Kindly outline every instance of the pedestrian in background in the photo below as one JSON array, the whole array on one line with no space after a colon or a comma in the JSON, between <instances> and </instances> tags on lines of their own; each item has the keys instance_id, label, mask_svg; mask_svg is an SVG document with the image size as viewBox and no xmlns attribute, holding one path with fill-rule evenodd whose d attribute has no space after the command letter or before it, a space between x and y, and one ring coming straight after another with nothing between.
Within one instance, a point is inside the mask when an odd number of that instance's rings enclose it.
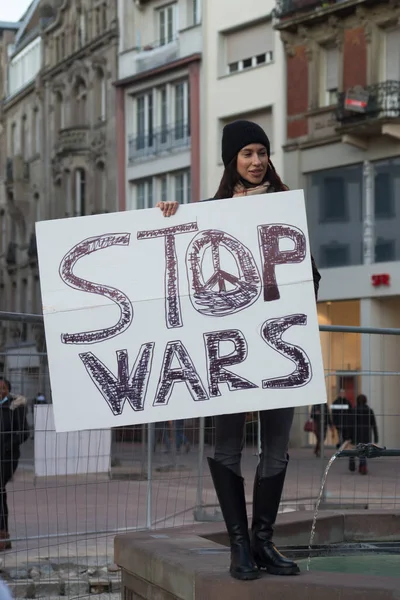
<instances>
[{"instance_id":1,"label":"pedestrian in background","mask_svg":"<svg viewBox=\"0 0 400 600\"><path fill-rule=\"evenodd\" d=\"M7 483L11 480L17 468L20 456L20 445L28 439L29 435L29 431L26 416L27 402L25 397L21 396L15 396L11 394L11 383L6 379L0 376L0 552L11 548L8 518L8 508L6 487Z\"/></svg>"},{"instance_id":2,"label":"pedestrian in background","mask_svg":"<svg viewBox=\"0 0 400 600\"><path fill-rule=\"evenodd\" d=\"M313 405L311 410L310 417L315 423L315 428L314 432L316 437L316 444L314 450L314 454L318 457L320 456L321 446L326 437L328 426L333 430L333 425L328 405L326 404L321 404L317 405ZM322 413L323 415L323 422L322 419Z\"/></svg>"},{"instance_id":3,"label":"pedestrian in background","mask_svg":"<svg viewBox=\"0 0 400 600\"><path fill-rule=\"evenodd\" d=\"M295 562L283 556L276 548L273 542L273 530L283 490L289 456L287 452L290 432L294 414L294 408L260 411L261 435L261 454L255 477L253 499L252 540L249 539L244 483L241 473L241 456L243 447L246 413L223 415L216 416L216 441L214 458L208 458L212 478L230 539L231 551L230 573L234 577L242 580L259 578L259 569L265 569L270 573L278 575L293 575L299 573L299 567ZM270 142L265 132L258 124L244 120L239 120L224 126L222 141L222 157L225 168L217 192L212 200L243 197L243 210L246 211L246 201L248 196L288 191L288 187L284 185L277 173L270 158ZM158 202L158 206L166 217L174 215L180 205L176 202ZM314 262L311 257L315 292L317 296L320 276Z\"/></svg>"},{"instance_id":4,"label":"pedestrian in background","mask_svg":"<svg viewBox=\"0 0 400 600\"><path fill-rule=\"evenodd\" d=\"M336 447L340 448L345 441L344 432L346 428L346 421L351 410L352 406L350 402L346 397L346 391L343 389L341 389L339 395L331 405L332 416L332 420L338 434L338 442Z\"/></svg>"},{"instance_id":5,"label":"pedestrian in background","mask_svg":"<svg viewBox=\"0 0 400 600\"><path fill-rule=\"evenodd\" d=\"M355 407L351 412L349 418L349 428L347 436L353 445L362 444L367 444L372 442L372 431L374 436L374 443L378 444L379 440L377 424L374 412L368 405L367 398L364 394L360 394L357 398ZM367 461L366 457L359 457L359 473L363 475L368 475ZM349 470L353 472L356 470L355 457L349 457Z\"/></svg>"},{"instance_id":6,"label":"pedestrian in background","mask_svg":"<svg viewBox=\"0 0 400 600\"><path fill-rule=\"evenodd\" d=\"M180 419L175 421L175 437L176 449L178 453L182 446L188 454L190 450L190 444L185 434L185 429L184 431L185 423L184 419Z\"/></svg>"}]
</instances>

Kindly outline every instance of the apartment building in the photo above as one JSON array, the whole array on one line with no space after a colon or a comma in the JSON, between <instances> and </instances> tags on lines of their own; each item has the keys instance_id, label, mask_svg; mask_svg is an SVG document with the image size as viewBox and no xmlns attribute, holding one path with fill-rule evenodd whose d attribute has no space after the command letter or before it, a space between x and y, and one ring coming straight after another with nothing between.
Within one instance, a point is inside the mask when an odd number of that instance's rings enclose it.
<instances>
[{"instance_id":1,"label":"apartment building","mask_svg":"<svg viewBox=\"0 0 400 600\"><path fill-rule=\"evenodd\" d=\"M175 199L182 203L200 200L200 90L202 49L201 0L178 0L171 2L160 0L139 0L129 3L120 0L118 7L120 28L118 78L116 83L117 95L118 192L120 210L127 210L153 207L158 200Z\"/></svg>"},{"instance_id":2,"label":"apartment building","mask_svg":"<svg viewBox=\"0 0 400 600\"><path fill-rule=\"evenodd\" d=\"M2 71L1 134L3 189L3 207L0 211L0 275L3 287L0 299L0 311L41 314L41 303L34 222L40 220L78 216L117 210L116 180L115 93L113 86L117 73L117 40L118 32L115 1L109 0L71 0L62 3L34 0L15 30L14 39L2 45L2 57L7 52L7 60L1 60ZM41 360L37 351L43 350L44 338L37 328L15 323L3 330L2 347L7 352L5 368L18 386L19 378L32 397L38 393L37 373ZM13 361L23 345L26 361L19 356Z\"/></svg>"},{"instance_id":3,"label":"apartment building","mask_svg":"<svg viewBox=\"0 0 400 600\"><path fill-rule=\"evenodd\" d=\"M285 171L289 186L306 190L311 247L322 274L319 309L320 323L380 327L400 327L400 134L400 5L389 1L335 0L278 0L276 7L277 27L285 47L287 78L286 95L287 111L286 120ZM329 395L332 400L341 386L354 398L359 391L365 393L379 416L382 443L396 446L400 427L400 414L398 402L398 377L380 376L381 372L399 372L399 337L343 335L322 336Z\"/></svg>"},{"instance_id":4,"label":"apartment building","mask_svg":"<svg viewBox=\"0 0 400 600\"><path fill-rule=\"evenodd\" d=\"M273 0L256 0L245 5L241 0L220 0L213 2L205 2L203 9L203 55L204 87L202 91L202 197L209 197L215 193L223 170L221 155L221 138L223 126L228 122L239 118L250 119L260 124L266 131L271 141L272 159L277 170L283 176L283 147L285 140L285 79L283 47L278 33L274 30L272 15L274 4Z\"/></svg>"}]
</instances>

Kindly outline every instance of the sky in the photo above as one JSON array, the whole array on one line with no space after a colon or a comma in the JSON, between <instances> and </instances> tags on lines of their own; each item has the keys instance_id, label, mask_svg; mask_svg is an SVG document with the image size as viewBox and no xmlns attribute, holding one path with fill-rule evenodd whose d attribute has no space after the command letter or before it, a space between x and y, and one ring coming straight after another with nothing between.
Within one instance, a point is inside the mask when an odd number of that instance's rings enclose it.
<instances>
[{"instance_id":1,"label":"sky","mask_svg":"<svg viewBox=\"0 0 400 600\"><path fill-rule=\"evenodd\" d=\"M18 21L22 16L30 4L32 0L0 0L0 21Z\"/></svg>"}]
</instances>

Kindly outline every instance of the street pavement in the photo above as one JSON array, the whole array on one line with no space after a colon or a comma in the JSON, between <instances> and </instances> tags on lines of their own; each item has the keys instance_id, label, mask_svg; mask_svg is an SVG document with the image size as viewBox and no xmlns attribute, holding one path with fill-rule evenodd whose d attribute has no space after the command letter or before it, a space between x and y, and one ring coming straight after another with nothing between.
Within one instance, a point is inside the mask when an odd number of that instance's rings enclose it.
<instances>
[{"instance_id":1,"label":"street pavement","mask_svg":"<svg viewBox=\"0 0 400 600\"><path fill-rule=\"evenodd\" d=\"M112 478L107 474L89 474L85 476L68 476L35 478L29 444L25 450L13 481L7 486L10 515L10 532L15 541L12 550L3 554L4 565L8 566L39 559L56 558L72 559L88 557L93 564L105 565L112 562L114 534L147 527L148 483L146 476L147 460L139 444L120 444L117 465L112 470ZM151 484L151 525L156 529L193 523L197 497L201 498L204 519L215 519L217 504L205 457L212 454L212 448L206 446L202 464L204 476L199 495L199 459L197 446L188 453L168 454L158 451L154 454ZM325 501L331 506L361 506L388 509L400 508L400 458L370 460L368 476L349 472L347 459L336 459L327 480ZM311 448L290 449L290 460L282 505L285 510L312 510L318 497L323 469L334 450L327 448L324 461L315 457ZM243 455L242 468L246 483L246 495L251 512L252 482L258 458L253 448L246 448Z\"/></svg>"}]
</instances>

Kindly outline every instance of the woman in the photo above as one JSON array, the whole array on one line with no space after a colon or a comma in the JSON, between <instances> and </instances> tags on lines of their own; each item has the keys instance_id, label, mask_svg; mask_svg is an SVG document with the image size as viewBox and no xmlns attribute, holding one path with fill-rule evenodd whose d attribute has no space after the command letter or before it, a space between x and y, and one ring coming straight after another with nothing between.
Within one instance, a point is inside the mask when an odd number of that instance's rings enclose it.
<instances>
[{"instance_id":1,"label":"woman","mask_svg":"<svg viewBox=\"0 0 400 600\"><path fill-rule=\"evenodd\" d=\"M287 408L275 410L262 411L260 415L261 431L261 452L254 485L251 543L249 538L244 485L240 467L246 413L216 416L216 442L214 459L208 458L211 474L230 539L231 549L231 576L242 580L259 578L259 568L277 575L292 575L300 572L296 563L286 558L279 553L272 541L273 529L279 506L285 478L288 460L287 450L294 409ZM259 125L249 121L239 120L224 126L222 141L222 157L225 168L219 187L213 199L218 199L267 193L288 191L288 187L283 184L270 159L270 145L267 135ZM156 204L167 217L174 215L178 207L177 201ZM312 260L315 294L317 294L320 276Z\"/></svg>"},{"instance_id":2,"label":"woman","mask_svg":"<svg viewBox=\"0 0 400 600\"><path fill-rule=\"evenodd\" d=\"M11 383L6 379L0 376L0 552L11 548L8 521L8 509L6 487L7 483L11 480L17 468L20 455L20 446L29 436L28 426L26 420L26 399L22 396L14 396L10 394L11 390Z\"/></svg>"},{"instance_id":3,"label":"woman","mask_svg":"<svg viewBox=\"0 0 400 600\"><path fill-rule=\"evenodd\" d=\"M316 445L314 449L314 454L318 457L320 456L321 444L324 439L325 441L328 425L332 432L334 431L334 427L332 421L328 405L324 404L325 405L313 405L311 410L310 417L315 423L315 427ZM324 414L323 431L321 432L321 422L322 412ZM320 434L323 433L323 439Z\"/></svg>"}]
</instances>

